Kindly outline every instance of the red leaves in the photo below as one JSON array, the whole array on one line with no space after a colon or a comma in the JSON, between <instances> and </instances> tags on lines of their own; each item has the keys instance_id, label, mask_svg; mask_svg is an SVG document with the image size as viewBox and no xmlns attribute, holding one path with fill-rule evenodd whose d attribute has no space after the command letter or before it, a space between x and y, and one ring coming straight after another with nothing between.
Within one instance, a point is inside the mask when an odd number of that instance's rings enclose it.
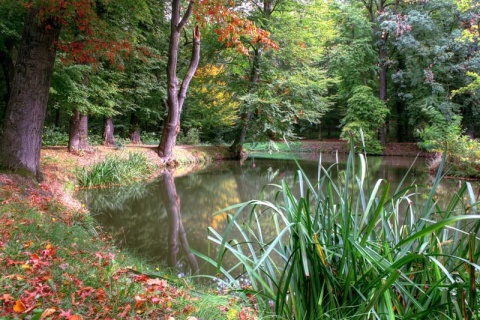
<instances>
[{"instance_id":1,"label":"red leaves","mask_svg":"<svg viewBox=\"0 0 480 320\"><path fill-rule=\"evenodd\" d=\"M248 54L248 50L242 39L246 38L250 45L256 45L261 44L265 49L269 48L278 49L278 45L271 40L269 32L255 26L253 22L241 16L237 12L230 8L226 7L223 3L216 0L200 0L195 9L196 21L201 25L208 23L214 23L218 25L214 32L218 35L218 40L225 43L227 47L233 47L239 52L243 54Z\"/></svg>"}]
</instances>

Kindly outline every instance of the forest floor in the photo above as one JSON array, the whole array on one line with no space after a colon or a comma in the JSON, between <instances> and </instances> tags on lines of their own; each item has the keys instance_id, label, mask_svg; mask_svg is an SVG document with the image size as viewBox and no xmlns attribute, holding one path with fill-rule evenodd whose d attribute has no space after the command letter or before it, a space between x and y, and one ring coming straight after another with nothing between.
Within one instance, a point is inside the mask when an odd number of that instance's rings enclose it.
<instances>
[{"instance_id":1,"label":"forest floor","mask_svg":"<svg viewBox=\"0 0 480 320\"><path fill-rule=\"evenodd\" d=\"M0 267L3 271L0 276L0 318L61 319L86 319L95 318L108 319L119 318L206 319L210 318L235 319L257 319L259 316L251 305L243 305L230 295L222 296L215 292L194 295L197 289L190 284L177 279L167 280L168 274L163 277L140 261L132 261L128 254L117 249L108 235L103 234L83 206L72 196L76 186L76 173L78 168L87 167L114 154L143 153L151 163L157 164L160 171L160 162L153 146L127 146L122 150L100 146L81 156L68 153L65 147L52 147L41 149L41 165L45 180L39 183L16 174L0 173ZM177 146L175 150L176 157L182 165L174 172L177 176L195 169L197 165L211 161L224 159L228 154L227 147L201 146ZM344 141L305 141L295 146L296 151L311 152L348 152ZM420 151L413 143L391 143L386 150L386 154L416 156ZM159 173L154 171L152 177Z\"/></svg>"}]
</instances>

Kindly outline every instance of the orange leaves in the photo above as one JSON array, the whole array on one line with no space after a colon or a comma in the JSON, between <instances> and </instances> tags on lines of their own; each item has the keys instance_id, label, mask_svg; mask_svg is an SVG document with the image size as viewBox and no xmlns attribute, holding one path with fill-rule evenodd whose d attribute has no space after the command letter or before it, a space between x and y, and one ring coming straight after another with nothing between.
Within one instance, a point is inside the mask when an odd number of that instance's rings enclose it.
<instances>
[{"instance_id":1,"label":"orange leaves","mask_svg":"<svg viewBox=\"0 0 480 320\"><path fill-rule=\"evenodd\" d=\"M15 303L13 307L13 311L16 313L23 313L26 309L26 308L23 302L19 299L18 299Z\"/></svg>"},{"instance_id":2,"label":"orange leaves","mask_svg":"<svg viewBox=\"0 0 480 320\"><path fill-rule=\"evenodd\" d=\"M200 0L195 9L196 21L201 25L208 23L213 23L217 25L215 32L218 36L218 40L225 43L227 47L232 47L242 54L248 54L248 50L243 40L247 38L248 43L253 46L261 45L265 48L278 49L277 44L270 39L270 33L260 28L256 27L254 23L246 18L239 15L239 13L231 8L225 6L223 2L216 0Z\"/></svg>"}]
</instances>

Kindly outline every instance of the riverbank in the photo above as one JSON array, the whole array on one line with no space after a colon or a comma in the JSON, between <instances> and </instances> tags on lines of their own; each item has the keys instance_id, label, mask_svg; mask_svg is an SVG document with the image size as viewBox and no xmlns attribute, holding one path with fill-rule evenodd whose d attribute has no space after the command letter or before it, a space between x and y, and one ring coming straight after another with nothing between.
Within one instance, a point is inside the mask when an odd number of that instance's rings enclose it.
<instances>
[{"instance_id":1,"label":"riverbank","mask_svg":"<svg viewBox=\"0 0 480 320\"><path fill-rule=\"evenodd\" d=\"M100 230L85 208L72 196L76 186L76 173L79 168L87 167L112 155L126 155L130 152L141 153L155 166L159 161L154 149L149 146L134 146L121 150L105 147L96 147L93 153L78 156L68 153L65 147L44 148L41 152L41 165L45 180L40 183L16 174L0 173L0 267L2 271L0 278L0 318L63 319L114 319L133 318L176 319L255 319L257 315L251 307L243 305L233 296L220 294L212 287L201 288L187 279L178 279L174 270L165 270L160 266L148 265L127 252L118 249L109 236ZM198 164L222 158L221 152L227 148L207 147L178 147L175 152L182 163ZM188 166L181 166L177 172L185 171ZM156 176L159 170L152 170L151 176ZM146 180L151 177L140 177Z\"/></svg>"},{"instance_id":2,"label":"riverbank","mask_svg":"<svg viewBox=\"0 0 480 320\"><path fill-rule=\"evenodd\" d=\"M160 162L153 146L128 146L121 150L101 146L95 148L93 153L78 156L68 153L65 147L44 148L41 153L41 165L45 180L40 184L18 175L0 174L0 266L4 271L0 278L0 317L36 317L42 319L128 318L203 319L254 319L258 316L251 306L242 305L231 296L220 295L207 289L202 291L186 280L179 280L167 270L160 270L135 259L127 253L116 248L110 237L98 229L88 212L72 195L77 186L76 175L77 168L88 167L110 155L120 155L132 152L141 153L154 165L160 168ZM202 164L228 157L228 147L194 146L180 146L175 149L176 157L182 165L175 171L176 175L184 174ZM296 145L303 148L304 152L332 152L346 143L309 142ZM152 177L158 175L158 170L152 170ZM404 156L408 151L397 149Z\"/></svg>"}]
</instances>

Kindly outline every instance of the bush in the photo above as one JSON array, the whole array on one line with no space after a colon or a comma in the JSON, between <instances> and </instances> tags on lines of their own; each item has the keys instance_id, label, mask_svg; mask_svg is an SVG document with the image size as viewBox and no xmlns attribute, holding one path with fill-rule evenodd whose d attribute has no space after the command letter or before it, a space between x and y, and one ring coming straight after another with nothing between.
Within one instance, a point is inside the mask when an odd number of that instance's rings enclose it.
<instances>
[{"instance_id":1,"label":"bush","mask_svg":"<svg viewBox=\"0 0 480 320\"><path fill-rule=\"evenodd\" d=\"M180 131L177 137L177 143L181 145L181 144L186 145L196 145L200 144L200 133L199 129L195 128L190 128L185 136L182 131Z\"/></svg>"},{"instance_id":2,"label":"bush","mask_svg":"<svg viewBox=\"0 0 480 320\"><path fill-rule=\"evenodd\" d=\"M42 138L42 146L68 146L69 136L68 132L61 131L59 128L53 126L49 126L44 128L44 132Z\"/></svg>"},{"instance_id":3,"label":"bush","mask_svg":"<svg viewBox=\"0 0 480 320\"><path fill-rule=\"evenodd\" d=\"M419 146L425 150L432 152L442 153L446 151L447 155L446 159L448 166L448 175L460 177L480 178L480 142L462 134L461 123L463 118L457 115L449 122L437 111L432 108L426 108L426 111L432 116L432 120L431 124L416 132L417 136L421 139ZM431 171L436 171L440 162L438 160L432 161L429 167Z\"/></svg>"},{"instance_id":4,"label":"bush","mask_svg":"<svg viewBox=\"0 0 480 320\"><path fill-rule=\"evenodd\" d=\"M141 139L144 144L151 145L158 145L160 142L160 133L154 132L142 132L141 137Z\"/></svg>"},{"instance_id":5,"label":"bush","mask_svg":"<svg viewBox=\"0 0 480 320\"><path fill-rule=\"evenodd\" d=\"M480 225L477 204L472 187L467 182L443 209L437 206L435 198L441 175L441 168L431 188L422 190L419 186L399 186L390 197L390 182L380 179L372 188L366 183L368 174L365 156L358 155L358 172L354 162L355 156L351 151L345 171L336 164L328 168L320 167L318 181L310 182L300 168L298 174L299 197L293 194L292 187L284 183L272 186L278 190L275 202L253 200L227 208L223 212L234 212L223 235L209 227L209 240L217 246L218 258L214 260L200 254L196 254L215 265L224 285L247 300L252 301L267 315L274 313L276 318L291 319L472 319L472 315L478 316L479 293L476 283L480 266L478 262L480 240L477 236ZM267 238L261 230L273 225L277 233L274 238ZM236 261L233 266L223 266L224 259L233 257ZM407 212L399 209L400 204L405 204ZM249 279L241 283L240 278Z\"/></svg>"}]
</instances>

